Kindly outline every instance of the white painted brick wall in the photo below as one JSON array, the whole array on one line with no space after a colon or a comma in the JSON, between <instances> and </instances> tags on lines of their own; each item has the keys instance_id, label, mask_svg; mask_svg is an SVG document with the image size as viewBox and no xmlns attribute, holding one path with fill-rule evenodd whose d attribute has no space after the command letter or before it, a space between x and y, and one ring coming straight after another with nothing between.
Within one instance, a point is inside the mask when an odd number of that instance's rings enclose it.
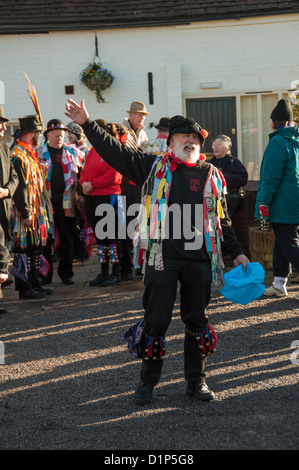
<instances>
[{"instance_id":1,"label":"white painted brick wall","mask_svg":"<svg viewBox=\"0 0 299 470\"><path fill-rule=\"evenodd\" d=\"M100 104L96 102L95 95L79 82L80 71L95 57L94 31L64 32L55 32L47 34L0 35L0 79L5 83L5 114L13 119L35 112L26 89L27 85L21 72L25 71L36 88L45 122L54 117L61 118L65 123L69 120L63 115L66 99L64 85L74 85L75 94L71 97L79 102L83 97L92 118L102 118L108 121L121 122L126 115L132 100L143 101L151 114L146 121L148 136L153 137L157 131L148 127L150 122L158 123L160 116L179 114L184 111L184 97L214 96L265 90L287 90L292 80L299 78L299 56L298 49L299 27L299 15L291 15L199 23L188 26L139 28L97 31L100 58L116 77L112 87L104 92L106 103ZM222 88L203 92L200 88L200 82L222 81ZM153 72L154 105L149 105L147 72Z\"/></svg>"},{"instance_id":2,"label":"white painted brick wall","mask_svg":"<svg viewBox=\"0 0 299 470\"><path fill-rule=\"evenodd\" d=\"M5 103L5 89L4 82L2 81L0 81L0 103L3 104Z\"/></svg>"}]
</instances>

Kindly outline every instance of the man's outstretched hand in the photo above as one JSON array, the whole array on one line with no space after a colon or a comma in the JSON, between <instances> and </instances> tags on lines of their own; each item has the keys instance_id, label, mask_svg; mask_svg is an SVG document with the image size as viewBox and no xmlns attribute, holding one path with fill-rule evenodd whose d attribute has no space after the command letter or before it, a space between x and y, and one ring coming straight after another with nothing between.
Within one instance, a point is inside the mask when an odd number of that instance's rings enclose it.
<instances>
[{"instance_id":1,"label":"man's outstretched hand","mask_svg":"<svg viewBox=\"0 0 299 470\"><path fill-rule=\"evenodd\" d=\"M80 105L73 100L72 99L68 99L68 101L66 105L66 110L65 115L70 118L70 119L79 125L83 125L89 117L89 115L85 106L84 101L83 99L80 104Z\"/></svg>"},{"instance_id":2,"label":"man's outstretched hand","mask_svg":"<svg viewBox=\"0 0 299 470\"><path fill-rule=\"evenodd\" d=\"M245 270L246 272L247 265L250 261L244 254L240 254L242 255L237 256L233 261L235 267L241 264L242 264L244 272Z\"/></svg>"}]
</instances>

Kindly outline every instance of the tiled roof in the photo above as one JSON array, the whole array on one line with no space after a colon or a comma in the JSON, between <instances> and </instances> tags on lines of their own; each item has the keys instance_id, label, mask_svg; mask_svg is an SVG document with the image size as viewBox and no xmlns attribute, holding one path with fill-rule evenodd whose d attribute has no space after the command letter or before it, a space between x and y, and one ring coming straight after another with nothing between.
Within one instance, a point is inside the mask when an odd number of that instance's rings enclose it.
<instances>
[{"instance_id":1,"label":"tiled roof","mask_svg":"<svg viewBox=\"0 0 299 470\"><path fill-rule=\"evenodd\" d=\"M206 1L200 0L195 1L181 0L170 1L126 0L76 0L68 1L46 0L0 0L0 33L41 32L86 29L96 29L141 26L155 26L171 24L182 24L197 21L203 21L227 18L233 18L290 13L299 13L299 0L286 1L282 0L210 0Z\"/></svg>"}]
</instances>

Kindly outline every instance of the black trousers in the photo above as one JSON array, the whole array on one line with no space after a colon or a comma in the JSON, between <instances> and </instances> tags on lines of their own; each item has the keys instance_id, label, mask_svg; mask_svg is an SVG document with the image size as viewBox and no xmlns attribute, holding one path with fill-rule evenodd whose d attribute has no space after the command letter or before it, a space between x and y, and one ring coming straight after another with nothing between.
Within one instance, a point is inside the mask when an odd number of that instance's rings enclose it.
<instances>
[{"instance_id":1,"label":"black trousers","mask_svg":"<svg viewBox=\"0 0 299 470\"><path fill-rule=\"evenodd\" d=\"M121 264L121 273L124 274L132 274L133 268L133 244L132 240L128 239L123 239L125 240L121 240L122 253Z\"/></svg>"},{"instance_id":2,"label":"black trousers","mask_svg":"<svg viewBox=\"0 0 299 470\"><path fill-rule=\"evenodd\" d=\"M147 265L144 278L145 288L143 299L145 327L145 335L154 337L165 336L172 317L173 308L176 300L178 280L181 284L180 291L180 312L181 318L187 330L194 332L202 331L208 325L208 319L206 315L206 309L210 301L211 287L211 266L209 261L194 261L164 258L164 271L158 271ZM193 335L186 332L184 346L184 374L187 381L199 383L204 381L205 375L206 358L202 359L198 352L196 342ZM161 375L163 360L142 359L141 378L144 383L157 384Z\"/></svg>"},{"instance_id":3,"label":"black trousers","mask_svg":"<svg viewBox=\"0 0 299 470\"><path fill-rule=\"evenodd\" d=\"M275 237L273 252L273 270L274 276L287 277L292 273L291 265L299 272L299 224L292 224L272 223L272 225Z\"/></svg>"},{"instance_id":4,"label":"black trousers","mask_svg":"<svg viewBox=\"0 0 299 470\"><path fill-rule=\"evenodd\" d=\"M115 228L115 238L111 238L105 237L98 238L96 228L97 223L102 220L104 216L95 214L97 207L102 204L106 204L110 205L110 195L104 196L99 195L91 196L85 195L85 210L87 219L93 231L98 245L105 244L107 245L114 244L117 246L118 258L121 259L122 250L120 241L117 239L118 231L118 219L115 213L115 218L111 222ZM117 261L116 263L112 263L112 273L117 276L120 274L120 265ZM102 263L102 273L107 274L108 272L108 262L106 263Z\"/></svg>"},{"instance_id":5,"label":"black trousers","mask_svg":"<svg viewBox=\"0 0 299 470\"><path fill-rule=\"evenodd\" d=\"M73 265L74 245L74 241L76 225L76 219L73 217L66 217L64 210L62 206L62 202L53 200L54 223L58 230L60 245L59 251L60 255L58 267L58 274L61 279L69 277L73 278Z\"/></svg>"}]
</instances>

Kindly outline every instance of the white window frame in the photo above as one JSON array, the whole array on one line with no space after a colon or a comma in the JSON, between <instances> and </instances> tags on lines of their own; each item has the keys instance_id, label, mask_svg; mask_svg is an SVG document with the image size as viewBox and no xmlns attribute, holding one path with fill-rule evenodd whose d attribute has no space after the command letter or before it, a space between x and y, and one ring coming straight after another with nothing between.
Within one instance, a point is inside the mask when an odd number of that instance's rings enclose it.
<instances>
[{"instance_id":1,"label":"white window frame","mask_svg":"<svg viewBox=\"0 0 299 470\"><path fill-rule=\"evenodd\" d=\"M202 98L212 98L235 97L236 101L236 113L237 135L237 155L240 161L243 162L242 147L242 139L241 116L241 97L250 95L256 96L257 100L257 114L258 136L257 134L258 148L259 164L261 164L262 159L264 151L263 146L262 123L262 95L277 95L279 101L282 98L287 96L290 90L279 90L263 91L258 91L234 93L225 93L217 91L212 94L211 91L209 93L191 94L183 94L182 101L183 114L186 115L186 103L187 99ZM269 124L269 133L270 135L271 130ZM269 117L269 122L270 124L270 115Z\"/></svg>"}]
</instances>

